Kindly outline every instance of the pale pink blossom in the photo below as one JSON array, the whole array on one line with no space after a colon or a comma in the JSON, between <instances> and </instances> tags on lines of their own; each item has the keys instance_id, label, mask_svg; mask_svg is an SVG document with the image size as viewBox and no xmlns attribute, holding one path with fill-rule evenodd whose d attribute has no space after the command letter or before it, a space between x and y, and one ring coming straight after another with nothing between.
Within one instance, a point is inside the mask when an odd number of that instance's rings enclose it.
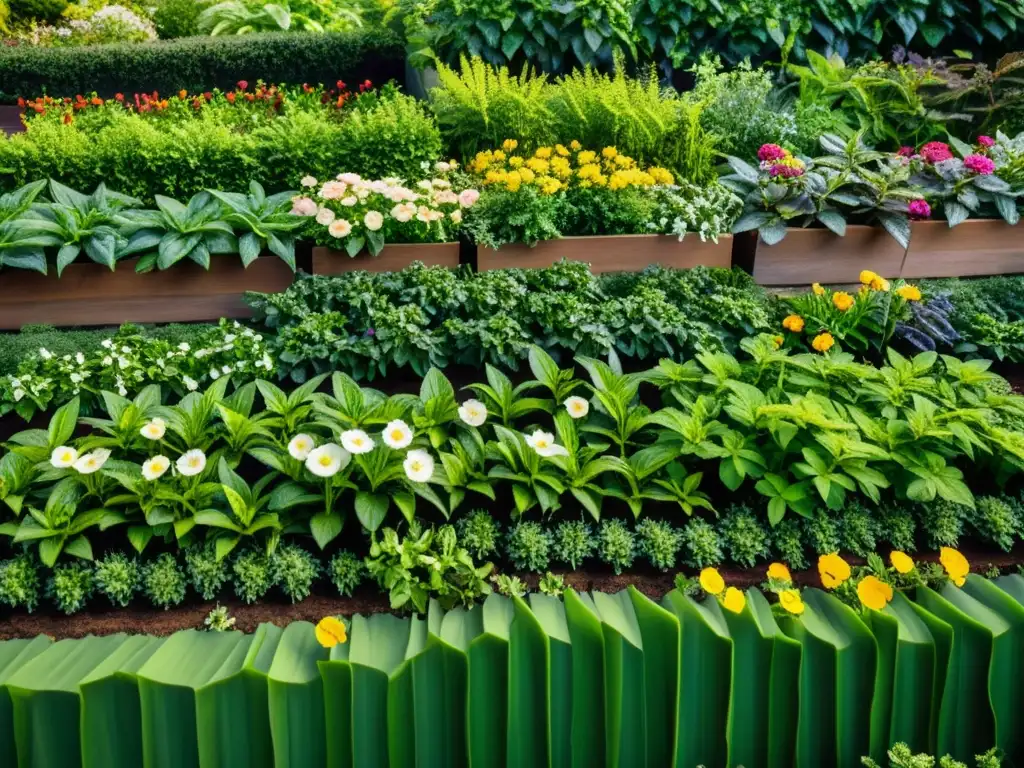
<instances>
[{"instance_id":1,"label":"pale pink blossom","mask_svg":"<svg viewBox=\"0 0 1024 768\"><path fill-rule=\"evenodd\" d=\"M480 194L476 189L466 189L459 193L458 200L459 198L459 204L464 208L470 208L476 203L479 198Z\"/></svg>"},{"instance_id":2,"label":"pale pink blossom","mask_svg":"<svg viewBox=\"0 0 1024 768\"><path fill-rule=\"evenodd\" d=\"M316 178L310 175L306 175L301 179L300 183L302 187L312 188L317 186L318 182Z\"/></svg>"},{"instance_id":3,"label":"pale pink blossom","mask_svg":"<svg viewBox=\"0 0 1024 768\"><path fill-rule=\"evenodd\" d=\"M336 181L327 181L320 190L320 197L324 199L339 199L343 197L347 190L347 184Z\"/></svg>"},{"instance_id":4,"label":"pale pink blossom","mask_svg":"<svg viewBox=\"0 0 1024 768\"><path fill-rule=\"evenodd\" d=\"M400 222L405 223L410 221L417 212L416 206L408 203L402 203L393 207L390 213L393 218Z\"/></svg>"},{"instance_id":5,"label":"pale pink blossom","mask_svg":"<svg viewBox=\"0 0 1024 768\"><path fill-rule=\"evenodd\" d=\"M341 199L341 204L347 207L351 207L356 205L358 201L357 197L353 196L349 196Z\"/></svg>"},{"instance_id":6,"label":"pale pink blossom","mask_svg":"<svg viewBox=\"0 0 1024 768\"><path fill-rule=\"evenodd\" d=\"M304 216L312 216L317 215L318 207L315 201L307 197L297 197L293 199L293 206L291 212L293 215Z\"/></svg>"},{"instance_id":7,"label":"pale pink blossom","mask_svg":"<svg viewBox=\"0 0 1024 768\"><path fill-rule=\"evenodd\" d=\"M462 211L459 209L455 209L449 216L451 220L456 224L461 224L462 220Z\"/></svg>"},{"instance_id":8,"label":"pale pink blossom","mask_svg":"<svg viewBox=\"0 0 1024 768\"><path fill-rule=\"evenodd\" d=\"M316 215L316 221L320 224L326 226L331 224L335 218L335 212L328 208L321 207Z\"/></svg>"},{"instance_id":9,"label":"pale pink blossom","mask_svg":"<svg viewBox=\"0 0 1024 768\"><path fill-rule=\"evenodd\" d=\"M350 222L344 219L336 219L328 226L328 231L330 235L336 238L343 238L350 234L352 229Z\"/></svg>"},{"instance_id":10,"label":"pale pink blossom","mask_svg":"<svg viewBox=\"0 0 1024 768\"><path fill-rule=\"evenodd\" d=\"M369 231L378 231L383 225L383 216L380 212L373 210L366 212L363 222Z\"/></svg>"},{"instance_id":11,"label":"pale pink blossom","mask_svg":"<svg viewBox=\"0 0 1024 768\"><path fill-rule=\"evenodd\" d=\"M347 184L354 184L361 181L361 177L357 174L353 173L341 173L337 178L341 181Z\"/></svg>"},{"instance_id":12,"label":"pale pink blossom","mask_svg":"<svg viewBox=\"0 0 1024 768\"><path fill-rule=\"evenodd\" d=\"M458 196L453 191L445 189L434 194L434 205L449 204L453 204L458 202Z\"/></svg>"}]
</instances>

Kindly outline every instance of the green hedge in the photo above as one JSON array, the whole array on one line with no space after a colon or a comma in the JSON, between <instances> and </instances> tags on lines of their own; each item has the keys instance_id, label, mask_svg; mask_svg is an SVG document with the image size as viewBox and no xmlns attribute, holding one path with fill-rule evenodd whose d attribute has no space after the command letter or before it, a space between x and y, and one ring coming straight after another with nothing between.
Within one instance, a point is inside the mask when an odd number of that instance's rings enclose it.
<instances>
[{"instance_id":1,"label":"green hedge","mask_svg":"<svg viewBox=\"0 0 1024 768\"><path fill-rule=\"evenodd\" d=\"M726 609L713 597L698 603L676 589L656 604L633 588L616 594L567 592L563 600L536 594L524 599L491 596L481 605L446 612L433 603L425 619L378 614L347 619L349 640L329 650L318 644L312 624L263 625L253 634L182 631L165 640L121 635L57 642L44 637L0 643L0 765L112 768L298 766L381 768L388 766L504 766L516 768L622 767L859 768L863 754L879 760L893 743L969 761L995 743L1014 766L1021 757L1024 711L1019 706L1019 649L1024 579L1016 575L992 581L971 574L963 588L920 589L914 601L900 593L881 611L856 611L819 589L803 590L804 614L778 616L761 593L751 589L739 614Z\"/></svg>"},{"instance_id":2,"label":"green hedge","mask_svg":"<svg viewBox=\"0 0 1024 768\"><path fill-rule=\"evenodd\" d=\"M143 44L117 44L80 47L0 47L0 101L14 101L18 97L34 97L44 92L59 96L95 91L107 98L117 93L197 91L231 87L239 80L296 83L332 83L339 79L355 83L368 79L378 83L404 78L404 48L400 39L384 29L365 29L350 33L310 34L265 34L236 37L198 37Z\"/></svg>"}]
</instances>

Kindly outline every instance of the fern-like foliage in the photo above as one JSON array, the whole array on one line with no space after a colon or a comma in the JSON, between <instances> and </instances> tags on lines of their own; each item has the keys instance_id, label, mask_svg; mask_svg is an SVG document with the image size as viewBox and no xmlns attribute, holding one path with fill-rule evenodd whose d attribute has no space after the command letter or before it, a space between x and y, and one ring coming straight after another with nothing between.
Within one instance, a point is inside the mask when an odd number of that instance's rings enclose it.
<instances>
[{"instance_id":1,"label":"fern-like foliage","mask_svg":"<svg viewBox=\"0 0 1024 768\"><path fill-rule=\"evenodd\" d=\"M504 139L517 139L522 147L531 149L550 142L552 115L547 102L551 87L545 74L535 74L528 67L520 75L512 75L506 66L493 67L481 59L462 56L457 70L440 63L438 67L439 86L430 92L431 106L449 150L463 157L471 157L482 149L499 146Z\"/></svg>"}]
</instances>

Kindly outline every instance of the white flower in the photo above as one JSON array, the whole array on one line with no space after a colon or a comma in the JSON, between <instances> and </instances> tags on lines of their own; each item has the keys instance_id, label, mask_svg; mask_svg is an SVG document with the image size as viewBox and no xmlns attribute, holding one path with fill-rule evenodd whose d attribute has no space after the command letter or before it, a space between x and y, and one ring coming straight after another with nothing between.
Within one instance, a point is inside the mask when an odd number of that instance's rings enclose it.
<instances>
[{"instance_id":1,"label":"white flower","mask_svg":"<svg viewBox=\"0 0 1024 768\"><path fill-rule=\"evenodd\" d=\"M52 452L50 462L53 467L62 469L73 466L78 459L79 455L76 449L66 446L59 446Z\"/></svg>"},{"instance_id":2,"label":"white flower","mask_svg":"<svg viewBox=\"0 0 1024 768\"><path fill-rule=\"evenodd\" d=\"M321 207L316 215L316 221L323 226L329 226L336 218L334 211L328 208Z\"/></svg>"},{"instance_id":3,"label":"white flower","mask_svg":"<svg viewBox=\"0 0 1024 768\"><path fill-rule=\"evenodd\" d=\"M97 449L89 453L80 456L74 464L74 468L81 474L91 474L101 469L109 458L111 454L110 450L106 449Z\"/></svg>"},{"instance_id":4,"label":"white flower","mask_svg":"<svg viewBox=\"0 0 1024 768\"><path fill-rule=\"evenodd\" d=\"M568 455L568 451L563 447L555 444L553 434L544 432L538 429L532 434L526 437L527 444L535 450L537 454L543 457L550 457L558 455Z\"/></svg>"},{"instance_id":5,"label":"white flower","mask_svg":"<svg viewBox=\"0 0 1024 768\"><path fill-rule=\"evenodd\" d=\"M343 238L350 234L352 227L350 222L344 219L335 219L328 227L328 233L335 238Z\"/></svg>"},{"instance_id":6,"label":"white flower","mask_svg":"<svg viewBox=\"0 0 1024 768\"><path fill-rule=\"evenodd\" d=\"M211 379L215 380L219 379L220 375L220 371L215 368L211 368L209 375Z\"/></svg>"},{"instance_id":7,"label":"white flower","mask_svg":"<svg viewBox=\"0 0 1024 768\"><path fill-rule=\"evenodd\" d=\"M48 360L52 358L53 354L44 348L40 348L39 353L44 360Z\"/></svg>"},{"instance_id":8,"label":"white flower","mask_svg":"<svg viewBox=\"0 0 1024 768\"><path fill-rule=\"evenodd\" d=\"M15 402L18 402L25 397L26 393L23 389L14 389L13 395Z\"/></svg>"},{"instance_id":9,"label":"white flower","mask_svg":"<svg viewBox=\"0 0 1024 768\"><path fill-rule=\"evenodd\" d=\"M413 432L403 420L393 420L387 424L382 433L382 438L385 444L394 449L402 449L408 446L413 440Z\"/></svg>"},{"instance_id":10,"label":"white flower","mask_svg":"<svg viewBox=\"0 0 1024 768\"><path fill-rule=\"evenodd\" d=\"M342 173L337 176L338 180L339 180L347 184L355 184L361 180L361 175L354 173L349 172L345 173Z\"/></svg>"},{"instance_id":11,"label":"white flower","mask_svg":"<svg viewBox=\"0 0 1024 768\"><path fill-rule=\"evenodd\" d=\"M410 203L401 203L394 206L390 213L393 218L402 223L405 223L410 221L416 213L416 206Z\"/></svg>"},{"instance_id":12,"label":"white flower","mask_svg":"<svg viewBox=\"0 0 1024 768\"><path fill-rule=\"evenodd\" d=\"M311 450L305 461L305 466L310 472L319 477L331 477L346 467L351 459L351 454L332 442Z\"/></svg>"},{"instance_id":13,"label":"white flower","mask_svg":"<svg viewBox=\"0 0 1024 768\"><path fill-rule=\"evenodd\" d=\"M464 208L470 208L476 203L480 196L480 193L474 189L466 189L459 193L459 203Z\"/></svg>"},{"instance_id":14,"label":"white flower","mask_svg":"<svg viewBox=\"0 0 1024 768\"><path fill-rule=\"evenodd\" d=\"M207 458L204 452L199 449L192 449L179 457L176 463L178 471L184 476L194 476L202 473L206 466Z\"/></svg>"},{"instance_id":15,"label":"white flower","mask_svg":"<svg viewBox=\"0 0 1024 768\"><path fill-rule=\"evenodd\" d=\"M455 210L449 215L451 220L456 224L461 224L463 216L461 210Z\"/></svg>"},{"instance_id":16,"label":"white flower","mask_svg":"<svg viewBox=\"0 0 1024 768\"><path fill-rule=\"evenodd\" d=\"M570 416L574 419L578 419L586 416L589 412L589 403L585 398L577 396L571 396L565 400L563 405Z\"/></svg>"},{"instance_id":17,"label":"white flower","mask_svg":"<svg viewBox=\"0 0 1024 768\"><path fill-rule=\"evenodd\" d=\"M183 352L188 352L191 348L188 342L182 342L178 345L178 349Z\"/></svg>"},{"instance_id":18,"label":"white flower","mask_svg":"<svg viewBox=\"0 0 1024 768\"><path fill-rule=\"evenodd\" d=\"M318 182L316 178L310 175L305 175L300 181L301 186L309 188L317 187Z\"/></svg>"},{"instance_id":19,"label":"white flower","mask_svg":"<svg viewBox=\"0 0 1024 768\"><path fill-rule=\"evenodd\" d=\"M368 230L373 231L378 231L383 225L383 216L379 211L371 210L365 214L363 221Z\"/></svg>"},{"instance_id":20,"label":"white flower","mask_svg":"<svg viewBox=\"0 0 1024 768\"><path fill-rule=\"evenodd\" d=\"M121 349L121 352L125 354L131 353L132 349L127 345L123 345Z\"/></svg>"},{"instance_id":21,"label":"white flower","mask_svg":"<svg viewBox=\"0 0 1024 768\"><path fill-rule=\"evenodd\" d=\"M78 373L71 373L70 378L71 382L75 384L79 384L85 379L82 375Z\"/></svg>"},{"instance_id":22,"label":"white flower","mask_svg":"<svg viewBox=\"0 0 1024 768\"><path fill-rule=\"evenodd\" d=\"M485 422L488 414L486 406L480 401L473 399L469 399L462 404L458 410L458 414L461 420L468 425L476 427L482 426Z\"/></svg>"},{"instance_id":23,"label":"white flower","mask_svg":"<svg viewBox=\"0 0 1024 768\"><path fill-rule=\"evenodd\" d=\"M197 381L186 375L183 378L183 382L189 391L196 391L199 385Z\"/></svg>"},{"instance_id":24,"label":"white flower","mask_svg":"<svg viewBox=\"0 0 1024 768\"><path fill-rule=\"evenodd\" d=\"M111 366L113 361L112 357L108 355L103 358L102 363L103 365L107 367Z\"/></svg>"},{"instance_id":25,"label":"white flower","mask_svg":"<svg viewBox=\"0 0 1024 768\"><path fill-rule=\"evenodd\" d=\"M149 459L142 464L142 475L147 481L152 481L157 479L167 472L170 466L170 460L164 456L160 455Z\"/></svg>"},{"instance_id":26,"label":"white flower","mask_svg":"<svg viewBox=\"0 0 1024 768\"><path fill-rule=\"evenodd\" d=\"M141 428L140 432L143 437L150 440L159 440L164 437L166 430L166 424L162 418L154 418Z\"/></svg>"},{"instance_id":27,"label":"white flower","mask_svg":"<svg viewBox=\"0 0 1024 768\"><path fill-rule=\"evenodd\" d=\"M374 447L374 441L362 430L354 429L345 431L341 435L341 439L342 445L345 449L353 454L362 454L371 451Z\"/></svg>"},{"instance_id":28,"label":"white flower","mask_svg":"<svg viewBox=\"0 0 1024 768\"><path fill-rule=\"evenodd\" d=\"M351 207L356 205L358 201L358 196L348 196L341 199L341 204L347 207Z\"/></svg>"},{"instance_id":29,"label":"white flower","mask_svg":"<svg viewBox=\"0 0 1024 768\"><path fill-rule=\"evenodd\" d=\"M415 482L426 482L432 477L434 469L434 461L432 457L427 451L416 449L408 452L403 463L406 475L409 479Z\"/></svg>"},{"instance_id":30,"label":"white flower","mask_svg":"<svg viewBox=\"0 0 1024 768\"><path fill-rule=\"evenodd\" d=\"M233 369L230 365L224 365L221 370L223 374L227 375L231 373Z\"/></svg>"},{"instance_id":31,"label":"white flower","mask_svg":"<svg viewBox=\"0 0 1024 768\"><path fill-rule=\"evenodd\" d=\"M288 444L288 453L295 459L301 461L305 461L315 446L313 438L306 434L300 433L295 436Z\"/></svg>"},{"instance_id":32,"label":"white flower","mask_svg":"<svg viewBox=\"0 0 1024 768\"><path fill-rule=\"evenodd\" d=\"M107 339L101 342L102 347L109 350L113 348L113 343L111 339Z\"/></svg>"},{"instance_id":33,"label":"white flower","mask_svg":"<svg viewBox=\"0 0 1024 768\"><path fill-rule=\"evenodd\" d=\"M85 357L82 352L78 352L75 356L75 360L79 365L83 365L85 362Z\"/></svg>"}]
</instances>

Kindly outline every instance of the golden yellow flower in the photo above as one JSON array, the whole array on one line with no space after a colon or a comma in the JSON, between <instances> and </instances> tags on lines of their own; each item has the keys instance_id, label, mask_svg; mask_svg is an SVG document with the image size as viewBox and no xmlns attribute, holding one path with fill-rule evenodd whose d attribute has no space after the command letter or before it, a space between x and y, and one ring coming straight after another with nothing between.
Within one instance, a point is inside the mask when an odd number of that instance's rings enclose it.
<instances>
[{"instance_id":1,"label":"golden yellow flower","mask_svg":"<svg viewBox=\"0 0 1024 768\"><path fill-rule=\"evenodd\" d=\"M896 290L896 294L905 300L913 302L920 301L922 297L921 291L914 285L907 284Z\"/></svg>"},{"instance_id":2,"label":"golden yellow flower","mask_svg":"<svg viewBox=\"0 0 1024 768\"><path fill-rule=\"evenodd\" d=\"M523 183L529 183L533 182L536 177L534 171L527 167L525 167L518 170L519 175Z\"/></svg>"},{"instance_id":3,"label":"golden yellow flower","mask_svg":"<svg viewBox=\"0 0 1024 768\"><path fill-rule=\"evenodd\" d=\"M767 574L769 579L782 582L791 583L792 579L791 574L787 566L781 563L774 562L768 567Z\"/></svg>"},{"instance_id":4,"label":"golden yellow flower","mask_svg":"<svg viewBox=\"0 0 1024 768\"><path fill-rule=\"evenodd\" d=\"M725 588L724 580L716 568L704 568L700 573L699 578L699 582L701 586L707 593L715 595L720 594Z\"/></svg>"},{"instance_id":5,"label":"golden yellow flower","mask_svg":"<svg viewBox=\"0 0 1024 768\"><path fill-rule=\"evenodd\" d=\"M660 167L655 166L650 168L646 171L651 175L657 184L673 184L675 181L673 174L669 171Z\"/></svg>"},{"instance_id":6,"label":"golden yellow flower","mask_svg":"<svg viewBox=\"0 0 1024 768\"><path fill-rule=\"evenodd\" d=\"M797 315L789 315L783 320L782 324L783 328L795 333L801 332L805 326L805 322L803 318Z\"/></svg>"},{"instance_id":7,"label":"golden yellow flower","mask_svg":"<svg viewBox=\"0 0 1024 768\"><path fill-rule=\"evenodd\" d=\"M949 547L942 547L940 551L940 562L950 578L958 587L963 586L970 571L970 565L964 555L957 550Z\"/></svg>"},{"instance_id":8,"label":"golden yellow flower","mask_svg":"<svg viewBox=\"0 0 1024 768\"><path fill-rule=\"evenodd\" d=\"M734 587L729 587L725 592L723 604L728 610L738 614L742 612L746 604L745 596L742 591Z\"/></svg>"},{"instance_id":9,"label":"golden yellow flower","mask_svg":"<svg viewBox=\"0 0 1024 768\"><path fill-rule=\"evenodd\" d=\"M858 597L863 605L874 610L879 611L883 609L887 603L893 599L893 591L891 587L873 575L868 575L857 584L857 591Z\"/></svg>"},{"instance_id":10,"label":"golden yellow flower","mask_svg":"<svg viewBox=\"0 0 1024 768\"><path fill-rule=\"evenodd\" d=\"M605 147L602 151L602 156L607 159L612 159L616 157L618 153L617 149L614 147L608 146L610 147Z\"/></svg>"},{"instance_id":11,"label":"golden yellow flower","mask_svg":"<svg viewBox=\"0 0 1024 768\"><path fill-rule=\"evenodd\" d=\"M911 572L915 568L914 560L905 553L899 550L890 552L890 561L894 568L901 574L906 574Z\"/></svg>"},{"instance_id":12,"label":"golden yellow flower","mask_svg":"<svg viewBox=\"0 0 1024 768\"><path fill-rule=\"evenodd\" d=\"M795 615L800 615L804 612L805 608L799 591L794 589L782 591L779 595L779 602L786 611Z\"/></svg>"},{"instance_id":13,"label":"golden yellow flower","mask_svg":"<svg viewBox=\"0 0 1024 768\"><path fill-rule=\"evenodd\" d=\"M878 275L872 271L868 270L863 270L859 276L860 282L866 285L871 284L873 280L880 279Z\"/></svg>"},{"instance_id":14,"label":"golden yellow flower","mask_svg":"<svg viewBox=\"0 0 1024 768\"><path fill-rule=\"evenodd\" d=\"M551 147L539 147L535 152L535 157L539 158L546 159L551 157L553 151Z\"/></svg>"},{"instance_id":15,"label":"golden yellow flower","mask_svg":"<svg viewBox=\"0 0 1024 768\"><path fill-rule=\"evenodd\" d=\"M572 140L570 143L570 148L574 151L580 151L582 144L577 140Z\"/></svg>"},{"instance_id":16,"label":"golden yellow flower","mask_svg":"<svg viewBox=\"0 0 1024 768\"><path fill-rule=\"evenodd\" d=\"M583 166L592 163L597 157L596 153L590 150L579 152L576 159L579 166Z\"/></svg>"},{"instance_id":17,"label":"golden yellow flower","mask_svg":"<svg viewBox=\"0 0 1024 768\"><path fill-rule=\"evenodd\" d=\"M818 567L819 575L824 586L829 589L834 589L850 578L851 572L849 564L841 557L836 553L832 553L819 556Z\"/></svg>"},{"instance_id":18,"label":"golden yellow flower","mask_svg":"<svg viewBox=\"0 0 1024 768\"><path fill-rule=\"evenodd\" d=\"M315 633L317 641L325 648L331 648L336 645L345 643L347 640L347 633L344 623L334 616L329 616L322 619L315 627Z\"/></svg>"},{"instance_id":19,"label":"golden yellow flower","mask_svg":"<svg viewBox=\"0 0 1024 768\"><path fill-rule=\"evenodd\" d=\"M561 183L557 180L549 177L547 177L539 181L541 192L546 195L556 194L562 187Z\"/></svg>"},{"instance_id":20,"label":"golden yellow flower","mask_svg":"<svg viewBox=\"0 0 1024 768\"><path fill-rule=\"evenodd\" d=\"M563 157L567 157L569 155L569 151L564 145L560 144L556 144L554 149L555 149L556 154Z\"/></svg>"},{"instance_id":21,"label":"golden yellow flower","mask_svg":"<svg viewBox=\"0 0 1024 768\"><path fill-rule=\"evenodd\" d=\"M514 139L505 139L502 144L502 149L507 152L511 152L515 150L518 146L518 141Z\"/></svg>"},{"instance_id":22,"label":"golden yellow flower","mask_svg":"<svg viewBox=\"0 0 1024 768\"><path fill-rule=\"evenodd\" d=\"M877 277L871 281L870 286L872 290L877 291L886 292L890 290L890 285L888 281L881 277Z\"/></svg>"},{"instance_id":23,"label":"golden yellow flower","mask_svg":"<svg viewBox=\"0 0 1024 768\"><path fill-rule=\"evenodd\" d=\"M507 157L504 151L499 150L495 150L492 154L493 160L498 161L504 161Z\"/></svg>"},{"instance_id":24,"label":"golden yellow flower","mask_svg":"<svg viewBox=\"0 0 1024 768\"><path fill-rule=\"evenodd\" d=\"M812 347L817 351L823 353L829 350L835 343L833 336L827 331L816 336L812 341Z\"/></svg>"},{"instance_id":25,"label":"golden yellow flower","mask_svg":"<svg viewBox=\"0 0 1024 768\"><path fill-rule=\"evenodd\" d=\"M840 291L833 294L832 299L833 304L839 311L844 312L854 305L855 301L853 296L848 293L843 291Z\"/></svg>"},{"instance_id":26,"label":"golden yellow flower","mask_svg":"<svg viewBox=\"0 0 1024 768\"><path fill-rule=\"evenodd\" d=\"M825 289L818 283L812 283L812 290L814 294L820 296L825 293Z\"/></svg>"},{"instance_id":27,"label":"golden yellow flower","mask_svg":"<svg viewBox=\"0 0 1024 768\"><path fill-rule=\"evenodd\" d=\"M508 163L511 168L517 169L523 166L524 162L525 162L523 158L518 156L513 156L515 157L510 158Z\"/></svg>"},{"instance_id":28,"label":"golden yellow flower","mask_svg":"<svg viewBox=\"0 0 1024 768\"><path fill-rule=\"evenodd\" d=\"M530 158L526 163L527 167L536 172L536 173L545 174L549 171L550 164L546 159L538 158Z\"/></svg>"}]
</instances>

